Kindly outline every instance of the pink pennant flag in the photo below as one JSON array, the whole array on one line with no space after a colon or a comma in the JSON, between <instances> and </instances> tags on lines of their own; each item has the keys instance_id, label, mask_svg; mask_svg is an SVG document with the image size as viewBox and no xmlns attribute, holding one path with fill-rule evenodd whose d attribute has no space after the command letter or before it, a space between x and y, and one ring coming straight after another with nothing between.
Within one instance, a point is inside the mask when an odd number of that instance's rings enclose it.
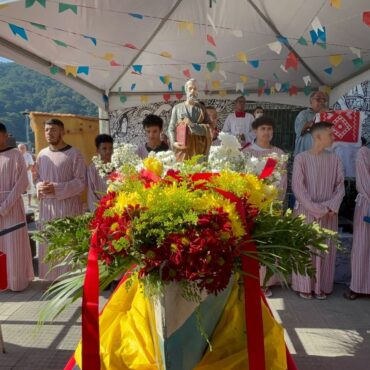
<instances>
[{"instance_id":1,"label":"pink pennant flag","mask_svg":"<svg viewBox=\"0 0 370 370\"><path fill-rule=\"evenodd\" d=\"M110 60L110 65L113 66L122 66L114 60L112 60L111 62Z\"/></svg>"},{"instance_id":2,"label":"pink pennant flag","mask_svg":"<svg viewBox=\"0 0 370 370\"><path fill-rule=\"evenodd\" d=\"M211 35L207 34L207 41L215 47L216 47L216 44L214 39Z\"/></svg>"},{"instance_id":3,"label":"pink pennant flag","mask_svg":"<svg viewBox=\"0 0 370 370\"><path fill-rule=\"evenodd\" d=\"M134 45L130 43L127 43L123 45L124 47L132 49L136 49L138 48Z\"/></svg>"}]
</instances>

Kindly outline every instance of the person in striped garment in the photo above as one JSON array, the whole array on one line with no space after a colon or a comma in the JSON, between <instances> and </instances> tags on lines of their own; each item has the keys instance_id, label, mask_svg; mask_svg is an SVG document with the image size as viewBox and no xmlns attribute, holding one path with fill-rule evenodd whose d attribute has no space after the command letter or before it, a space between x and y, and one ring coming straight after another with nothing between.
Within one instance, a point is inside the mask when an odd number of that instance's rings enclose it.
<instances>
[{"instance_id":1,"label":"person in striped garment","mask_svg":"<svg viewBox=\"0 0 370 370\"><path fill-rule=\"evenodd\" d=\"M27 169L22 154L15 148L8 147L7 143L8 137L6 126L0 122L0 251L6 255L7 287L13 291L21 291L27 288L34 276L30 243L28 235L24 205L22 195L26 191L28 184Z\"/></svg>"},{"instance_id":2,"label":"person in striped garment","mask_svg":"<svg viewBox=\"0 0 370 370\"><path fill-rule=\"evenodd\" d=\"M96 168L94 163L91 163L87 170L88 194L88 206L90 211L94 213L96 206L100 201L102 197L106 194L107 190L107 185L106 178L102 178L99 174ZM111 158L113 153L113 139L111 135L105 134L99 134L95 139L95 144L99 158L105 163L111 162Z\"/></svg>"},{"instance_id":3,"label":"person in striped garment","mask_svg":"<svg viewBox=\"0 0 370 370\"><path fill-rule=\"evenodd\" d=\"M338 211L345 193L344 186L344 175L342 163L336 153L325 150L333 145L334 139L332 123L326 122L319 122L313 124L310 129L313 141L313 146L310 150L300 153L295 158L293 167L292 186L296 201L294 213L297 215L301 214L305 215L307 223L317 222L320 226L334 231L338 231ZM328 294L332 293L334 280L336 249L333 243L328 242L328 253L312 256L312 264L316 271L314 279L306 275L292 274L292 289L299 293L301 298L312 299L313 293L317 299L326 299Z\"/></svg>"},{"instance_id":4,"label":"person in striped garment","mask_svg":"<svg viewBox=\"0 0 370 370\"><path fill-rule=\"evenodd\" d=\"M38 155L36 161L36 174L35 183L40 206L40 214L39 218L41 225L45 222L53 219L79 215L83 213L83 205L81 196L86 186L86 166L80 151L65 143L63 139L64 133L64 125L62 121L58 119L53 118L48 120L44 123L45 136L49 146L41 150ZM39 244L39 278L50 281L54 281L61 275L69 270L69 266L67 265L56 267L50 270L50 266L43 261L47 251L47 245Z\"/></svg>"},{"instance_id":5,"label":"person in striped garment","mask_svg":"<svg viewBox=\"0 0 370 370\"><path fill-rule=\"evenodd\" d=\"M364 145L358 152L356 160L356 188L358 192L353 223L353 242L351 256L351 268L352 272L350 290L344 294L345 298L352 300L363 294L370 295L370 207L370 148Z\"/></svg>"},{"instance_id":6,"label":"person in striped garment","mask_svg":"<svg viewBox=\"0 0 370 370\"><path fill-rule=\"evenodd\" d=\"M272 154L276 154L281 155L285 154L283 150L275 146L271 145L275 123L273 119L267 116L258 116L252 124L252 128L256 137L255 141L253 143L242 150L245 155L249 157L265 158ZM260 278L261 286L264 286L263 290L266 297L272 296L271 287L280 283L279 277L275 274L264 284L266 273L266 267L262 266L260 268ZM284 169L285 172L281 174L281 178L279 186L279 200L283 201L284 200L287 188L287 178L286 165Z\"/></svg>"}]
</instances>

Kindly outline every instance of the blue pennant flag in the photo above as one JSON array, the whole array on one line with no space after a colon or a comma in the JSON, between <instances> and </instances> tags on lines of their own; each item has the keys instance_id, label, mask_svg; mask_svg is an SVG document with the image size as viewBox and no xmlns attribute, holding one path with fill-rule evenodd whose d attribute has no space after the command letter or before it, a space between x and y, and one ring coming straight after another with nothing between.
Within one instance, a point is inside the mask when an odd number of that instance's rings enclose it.
<instances>
[{"instance_id":1,"label":"blue pennant flag","mask_svg":"<svg viewBox=\"0 0 370 370\"><path fill-rule=\"evenodd\" d=\"M142 14L134 13L129 13L130 16L134 18L141 19L145 18L144 17Z\"/></svg>"},{"instance_id":2,"label":"blue pennant flag","mask_svg":"<svg viewBox=\"0 0 370 370\"><path fill-rule=\"evenodd\" d=\"M171 91L173 91L173 86L171 81L168 85L168 89Z\"/></svg>"},{"instance_id":3,"label":"blue pennant flag","mask_svg":"<svg viewBox=\"0 0 370 370\"><path fill-rule=\"evenodd\" d=\"M289 42L287 38L283 36L278 36L276 37L279 42L287 46L289 45Z\"/></svg>"},{"instance_id":4,"label":"blue pennant flag","mask_svg":"<svg viewBox=\"0 0 370 370\"><path fill-rule=\"evenodd\" d=\"M329 75L331 75L333 72L333 68L331 67L327 67L329 68L325 68L324 71L325 72Z\"/></svg>"},{"instance_id":5,"label":"blue pennant flag","mask_svg":"<svg viewBox=\"0 0 370 370\"><path fill-rule=\"evenodd\" d=\"M87 39L91 40L91 41L96 47L97 43L97 39L94 37L89 36L85 35L83 37Z\"/></svg>"},{"instance_id":6,"label":"blue pennant flag","mask_svg":"<svg viewBox=\"0 0 370 370\"><path fill-rule=\"evenodd\" d=\"M83 74L88 75L89 73L89 67L87 66L79 66L77 70L78 75L79 74Z\"/></svg>"},{"instance_id":7,"label":"blue pennant flag","mask_svg":"<svg viewBox=\"0 0 370 370\"><path fill-rule=\"evenodd\" d=\"M290 87L290 83L288 82L284 83L283 83L281 87L281 92L288 92Z\"/></svg>"},{"instance_id":8,"label":"blue pennant flag","mask_svg":"<svg viewBox=\"0 0 370 370\"><path fill-rule=\"evenodd\" d=\"M201 65L200 64L192 63L193 68L197 71L200 71L201 69Z\"/></svg>"},{"instance_id":9,"label":"blue pennant flag","mask_svg":"<svg viewBox=\"0 0 370 370\"><path fill-rule=\"evenodd\" d=\"M254 68L258 68L259 66L259 62L260 64L259 60L251 60L250 62L249 60L249 64Z\"/></svg>"},{"instance_id":10,"label":"blue pennant flag","mask_svg":"<svg viewBox=\"0 0 370 370\"><path fill-rule=\"evenodd\" d=\"M140 65L134 65L132 66L135 72L141 74L142 72L142 67L144 66Z\"/></svg>"},{"instance_id":11,"label":"blue pennant flag","mask_svg":"<svg viewBox=\"0 0 370 370\"><path fill-rule=\"evenodd\" d=\"M134 91L136 87L136 83L133 83L131 86L131 91Z\"/></svg>"},{"instance_id":12,"label":"blue pennant flag","mask_svg":"<svg viewBox=\"0 0 370 370\"><path fill-rule=\"evenodd\" d=\"M15 36L17 35L23 39L27 41L28 41L28 38L25 29L23 28L10 23L9 22L9 26L11 30Z\"/></svg>"}]
</instances>

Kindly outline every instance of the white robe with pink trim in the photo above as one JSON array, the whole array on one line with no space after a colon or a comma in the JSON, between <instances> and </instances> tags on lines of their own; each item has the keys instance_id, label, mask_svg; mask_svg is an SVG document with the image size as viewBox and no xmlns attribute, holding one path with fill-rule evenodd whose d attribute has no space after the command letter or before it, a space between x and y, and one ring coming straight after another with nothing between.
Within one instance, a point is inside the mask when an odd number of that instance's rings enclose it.
<instances>
[{"instance_id":1,"label":"white robe with pink trim","mask_svg":"<svg viewBox=\"0 0 370 370\"><path fill-rule=\"evenodd\" d=\"M357 154L356 163L356 187L358 192L358 196L356 200L356 204L353 225L353 243L351 255L351 265L352 275L350 289L354 292L364 294L370 294L370 223L364 221L364 217L370 217L370 149L366 147L362 147Z\"/></svg>"},{"instance_id":2,"label":"white robe with pink trim","mask_svg":"<svg viewBox=\"0 0 370 370\"><path fill-rule=\"evenodd\" d=\"M292 183L293 192L296 198L296 204L294 212L296 215L301 214L305 215L307 224L316 220L320 226L334 231L338 231L338 212L345 193L344 186L344 176L342 163L339 158L335 153L325 152L319 155L311 154L308 150L297 155L294 161ZM293 274L292 279L292 286L293 290L303 293L309 293L313 292L318 295L323 293L330 294L333 289L335 267L336 249L334 245L329 242L328 245L329 249L328 253L324 253L319 256L312 256L312 263L316 271L315 277L311 278L307 275L301 275ZM327 214L329 209L336 213L332 215Z\"/></svg>"},{"instance_id":3,"label":"white robe with pink trim","mask_svg":"<svg viewBox=\"0 0 370 370\"><path fill-rule=\"evenodd\" d=\"M25 212L22 195L26 190L28 186L28 181L26 165L22 155L17 149L9 149L0 152L0 230L8 229L16 225L26 222ZM26 225L0 237L0 251L6 254L7 264L7 273L8 289L15 291L25 290L34 276L32 262L32 258L28 233Z\"/></svg>"},{"instance_id":4,"label":"white robe with pink trim","mask_svg":"<svg viewBox=\"0 0 370 370\"><path fill-rule=\"evenodd\" d=\"M80 152L72 147L68 146L60 151L53 151L48 148L41 150L36 161L36 179L35 179L37 194L40 199L40 220L41 224L46 221L69 216L75 216L83 213L83 205L81 196L86 186L86 166L83 158ZM68 271L70 267L66 266L56 267L49 272L50 266L43 262L47 249L47 245L39 244L39 278L51 281L57 279L60 275ZM55 194L47 195L40 198L39 189L40 184L45 181L50 182L54 184Z\"/></svg>"}]
</instances>

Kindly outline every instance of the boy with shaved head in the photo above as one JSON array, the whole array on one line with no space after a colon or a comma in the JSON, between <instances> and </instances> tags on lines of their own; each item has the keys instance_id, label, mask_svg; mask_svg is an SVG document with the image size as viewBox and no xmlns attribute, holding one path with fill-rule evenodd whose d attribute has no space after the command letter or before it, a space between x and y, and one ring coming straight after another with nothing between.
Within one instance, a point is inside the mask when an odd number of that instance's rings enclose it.
<instances>
[{"instance_id":1,"label":"boy with shaved head","mask_svg":"<svg viewBox=\"0 0 370 370\"><path fill-rule=\"evenodd\" d=\"M313 141L313 145L311 149L297 155L294 161L292 181L292 186L296 199L295 214L302 214L306 216L306 222L310 223L314 221L318 222L321 227L337 231L338 227L338 211L345 193L344 188L344 175L342 165L338 156L334 153L325 150L332 146L334 139L332 124L327 122L319 122L313 124L310 129ZM300 293L301 298L310 299L314 296L318 299L325 299L327 294L331 293L333 289L336 250L334 244L328 243L328 253L312 256L312 263L316 271L315 277L311 278L307 275L292 274L292 289Z\"/></svg>"}]
</instances>

